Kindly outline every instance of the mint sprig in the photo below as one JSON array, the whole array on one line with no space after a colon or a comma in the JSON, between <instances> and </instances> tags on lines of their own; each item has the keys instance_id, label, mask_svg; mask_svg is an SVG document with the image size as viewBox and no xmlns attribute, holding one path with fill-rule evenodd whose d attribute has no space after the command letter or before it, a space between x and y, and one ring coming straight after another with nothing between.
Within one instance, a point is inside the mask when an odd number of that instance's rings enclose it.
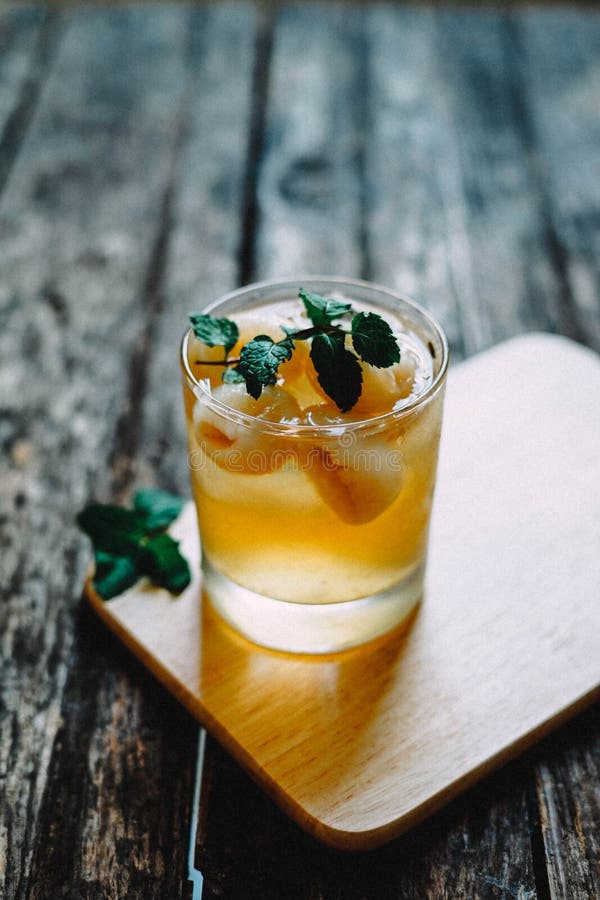
<instances>
[{"instance_id":1,"label":"mint sprig","mask_svg":"<svg viewBox=\"0 0 600 900\"><path fill-rule=\"evenodd\" d=\"M242 347L239 357L231 358L229 354L239 336L239 331L234 323L226 319L212 319L207 313L190 316L196 337L209 346L224 346L224 361L198 360L196 364L224 366L223 380L229 383L244 381L249 394L256 399L260 397L263 387L276 384L279 366L292 357L297 341L312 340L310 357L316 372L318 381L325 392L343 412L349 411L356 403L362 391L362 363L384 369L400 361L400 348L389 324L376 313L354 312L351 302L329 299L301 288L299 295L311 324L308 328L297 329L281 326L285 336L278 341L267 335L258 335ZM338 320L352 315L350 329L345 329ZM232 344L233 328L237 337Z\"/></svg>"},{"instance_id":2,"label":"mint sprig","mask_svg":"<svg viewBox=\"0 0 600 900\"><path fill-rule=\"evenodd\" d=\"M90 504L78 513L75 523L92 541L95 559L94 588L105 601L123 592L143 576L147 576L156 584L175 594L181 593L192 579L187 560L180 554L178 542L163 530L181 513L185 500L163 491L152 489L142 489L133 496L133 510L110 504Z\"/></svg>"},{"instance_id":3,"label":"mint sprig","mask_svg":"<svg viewBox=\"0 0 600 900\"><path fill-rule=\"evenodd\" d=\"M245 380L248 393L256 399L260 397L263 386L276 384L276 376L279 365L291 358L294 348L293 340L288 336L276 343L269 335L258 335L252 340L245 344L241 351L238 365L236 370Z\"/></svg>"}]
</instances>

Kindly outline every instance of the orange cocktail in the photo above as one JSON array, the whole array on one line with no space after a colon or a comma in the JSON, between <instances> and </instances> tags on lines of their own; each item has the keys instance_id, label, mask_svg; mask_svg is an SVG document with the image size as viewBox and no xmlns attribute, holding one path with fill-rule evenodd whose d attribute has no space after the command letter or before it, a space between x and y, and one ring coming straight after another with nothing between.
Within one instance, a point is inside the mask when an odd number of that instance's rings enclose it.
<instances>
[{"instance_id":1,"label":"orange cocktail","mask_svg":"<svg viewBox=\"0 0 600 900\"><path fill-rule=\"evenodd\" d=\"M285 336L310 334L311 321L298 297L299 286L340 303L348 302L369 323L373 314L385 318L400 349L398 361L381 368L359 359L360 395L344 410L344 386L341 381L342 399L335 402L322 387L328 378L315 368L310 339L294 339L293 353L278 366L272 384L262 385L256 398L241 379L222 382L226 364L222 346L208 346L188 331L181 346L192 483L201 537L206 594L223 617L251 640L278 649L301 652L330 652L364 642L391 629L407 616L421 597L440 431L447 356L446 340L436 323L417 306L376 286L336 279L306 279L302 281L256 285L233 293L206 310L213 318L235 320L239 335L229 351L229 362L239 361L241 348L259 334L287 346ZM341 352L354 354L349 335ZM336 326L320 329L337 339Z\"/></svg>"}]
</instances>

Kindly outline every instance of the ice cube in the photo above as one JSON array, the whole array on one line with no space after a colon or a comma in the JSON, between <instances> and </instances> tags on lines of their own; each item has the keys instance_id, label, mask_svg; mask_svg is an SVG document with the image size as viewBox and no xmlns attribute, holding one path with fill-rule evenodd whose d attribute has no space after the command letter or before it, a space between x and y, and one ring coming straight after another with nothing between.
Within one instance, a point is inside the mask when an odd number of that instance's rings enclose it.
<instances>
[{"instance_id":1,"label":"ice cube","mask_svg":"<svg viewBox=\"0 0 600 900\"><path fill-rule=\"evenodd\" d=\"M341 520L353 524L361 524L372 520L385 511L399 495L403 481L403 461L398 445L391 435L380 431L370 433L362 429L340 428L338 433L314 441L305 448L302 460L302 467L322 498ZM304 411L305 420L312 424L328 424L334 429L339 426L342 415L334 407L328 413L325 404Z\"/></svg>"},{"instance_id":2,"label":"ice cube","mask_svg":"<svg viewBox=\"0 0 600 900\"><path fill-rule=\"evenodd\" d=\"M235 473L262 474L280 469L295 454L293 441L284 435L273 434L261 428L260 422L242 422L210 401L211 397L233 410L261 420L277 423L298 423L300 411L296 400L284 388L268 386L264 388L259 398L255 399L248 394L244 383L220 384L213 389L209 397L200 392L193 412L196 442L209 458L221 468Z\"/></svg>"}]
</instances>

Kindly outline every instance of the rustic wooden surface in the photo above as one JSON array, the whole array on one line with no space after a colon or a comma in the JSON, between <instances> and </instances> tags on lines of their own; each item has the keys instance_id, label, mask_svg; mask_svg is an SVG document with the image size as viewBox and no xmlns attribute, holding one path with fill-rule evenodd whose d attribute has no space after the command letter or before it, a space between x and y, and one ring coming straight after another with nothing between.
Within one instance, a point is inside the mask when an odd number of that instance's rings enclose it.
<instances>
[{"instance_id":1,"label":"rustic wooden surface","mask_svg":"<svg viewBox=\"0 0 600 900\"><path fill-rule=\"evenodd\" d=\"M443 320L457 359L532 328L562 333L600 351L600 15L596 9L561 6L474 11L434 6L310 4L278 7L239 4L69 8L3 7L0 13L0 310L2 480L2 706L0 712L0 891L8 900L27 898L191 898L186 862L197 742L196 726L79 603L90 548L72 527L73 513L91 497L123 499L134 484L155 484L187 493L186 459L175 350L186 312L245 280L307 271L366 276L414 294ZM386 900L390 898L595 898L600 895L599 789L600 726L596 707L407 836L369 854L347 855L321 847L290 823L215 744L209 742L195 860L205 876L204 900Z\"/></svg>"}]
</instances>

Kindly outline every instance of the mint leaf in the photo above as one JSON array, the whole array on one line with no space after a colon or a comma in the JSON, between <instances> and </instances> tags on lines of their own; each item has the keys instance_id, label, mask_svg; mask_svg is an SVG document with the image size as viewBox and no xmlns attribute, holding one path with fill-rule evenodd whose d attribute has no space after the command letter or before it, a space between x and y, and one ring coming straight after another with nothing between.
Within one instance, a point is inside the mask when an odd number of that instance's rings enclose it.
<instances>
[{"instance_id":1,"label":"mint leaf","mask_svg":"<svg viewBox=\"0 0 600 900\"><path fill-rule=\"evenodd\" d=\"M319 383L328 396L334 401L341 411L345 412L352 408L360 396L362 385L362 370L358 359L352 352L345 348L345 335L340 331L339 333L315 335L312 340L310 356L317 374Z\"/></svg>"},{"instance_id":2,"label":"mint leaf","mask_svg":"<svg viewBox=\"0 0 600 900\"><path fill-rule=\"evenodd\" d=\"M301 288L299 291L299 297L303 302L307 314L315 326L325 327L331 324L332 320L340 317L351 311L351 303L326 299L320 295L309 292Z\"/></svg>"},{"instance_id":3,"label":"mint leaf","mask_svg":"<svg viewBox=\"0 0 600 900\"><path fill-rule=\"evenodd\" d=\"M259 335L243 346L240 355L240 360L237 367L238 371L244 378L248 392L257 400L260 396L264 386L275 384L277 370L280 364L291 358L294 347L292 339L287 337L276 343L269 335Z\"/></svg>"},{"instance_id":4,"label":"mint leaf","mask_svg":"<svg viewBox=\"0 0 600 900\"><path fill-rule=\"evenodd\" d=\"M214 318L208 314L191 314L189 318L196 338L205 344L211 347L218 346L224 346L226 354L233 348L239 338L239 331L236 323L226 318Z\"/></svg>"},{"instance_id":5,"label":"mint leaf","mask_svg":"<svg viewBox=\"0 0 600 900\"><path fill-rule=\"evenodd\" d=\"M310 355L322 388L343 412L354 406L362 390L362 362L381 368L388 367L400 361L400 348L390 325L379 314L362 312L354 314L351 302L330 299L301 288L298 295L310 320L310 326L292 329L281 324L285 337L279 342L267 335L259 334L241 348L239 359L228 359L228 353L239 338L239 331L235 323L227 319L213 319L209 314L195 314L190 317L197 337L211 346L222 345L225 349L225 358L223 362L206 361L206 364L224 365L222 380L228 383L245 382L247 392L257 400L261 395L264 386L276 384L279 365L291 358L297 341L312 341ZM353 314L350 331L335 320L348 315ZM345 335L351 335L352 350L345 346Z\"/></svg>"},{"instance_id":6,"label":"mint leaf","mask_svg":"<svg viewBox=\"0 0 600 900\"><path fill-rule=\"evenodd\" d=\"M98 594L106 601L126 590L137 582L139 575L134 559L126 556L116 556L96 550L95 557L95 570L93 578L93 584Z\"/></svg>"},{"instance_id":7,"label":"mint leaf","mask_svg":"<svg viewBox=\"0 0 600 900\"><path fill-rule=\"evenodd\" d=\"M376 367L384 368L400 361L400 350L396 339L389 324L378 314L361 312L353 316L351 330L353 346L363 361Z\"/></svg>"},{"instance_id":8,"label":"mint leaf","mask_svg":"<svg viewBox=\"0 0 600 900\"><path fill-rule=\"evenodd\" d=\"M184 499L161 490L149 488L136 491L133 500L134 510L145 517L145 526L147 531L152 531L164 529L180 514L185 504Z\"/></svg>"},{"instance_id":9,"label":"mint leaf","mask_svg":"<svg viewBox=\"0 0 600 900\"><path fill-rule=\"evenodd\" d=\"M84 508L76 517L76 521L80 529L90 537L94 546L95 550L118 556L128 556L135 554L138 545L145 535L146 531L146 518L137 512L114 505L92 504Z\"/></svg>"},{"instance_id":10,"label":"mint leaf","mask_svg":"<svg viewBox=\"0 0 600 900\"><path fill-rule=\"evenodd\" d=\"M176 594L184 590L189 584L191 580L191 575L188 564L179 551L179 543L166 533L161 533L145 540L140 556L140 567L143 572L148 575L154 583Z\"/></svg>"},{"instance_id":11,"label":"mint leaf","mask_svg":"<svg viewBox=\"0 0 600 900\"><path fill-rule=\"evenodd\" d=\"M174 593L179 593L189 584L191 577L188 564L179 551L178 543L163 530L180 513L184 503L182 499L166 492L154 489L142 489L134 495L134 510L108 504L90 504L77 514L76 523L92 540L95 558L94 586L102 598L107 600L130 587L143 575L148 575L154 583Z\"/></svg>"},{"instance_id":12,"label":"mint leaf","mask_svg":"<svg viewBox=\"0 0 600 900\"><path fill-rule=\"evenodd\" d=\"M242 374L238 370L237 368L229 367L223 371L222 376L222 381L226 383L243 383L245 380Z\"/></svg>"}]
</instances>

